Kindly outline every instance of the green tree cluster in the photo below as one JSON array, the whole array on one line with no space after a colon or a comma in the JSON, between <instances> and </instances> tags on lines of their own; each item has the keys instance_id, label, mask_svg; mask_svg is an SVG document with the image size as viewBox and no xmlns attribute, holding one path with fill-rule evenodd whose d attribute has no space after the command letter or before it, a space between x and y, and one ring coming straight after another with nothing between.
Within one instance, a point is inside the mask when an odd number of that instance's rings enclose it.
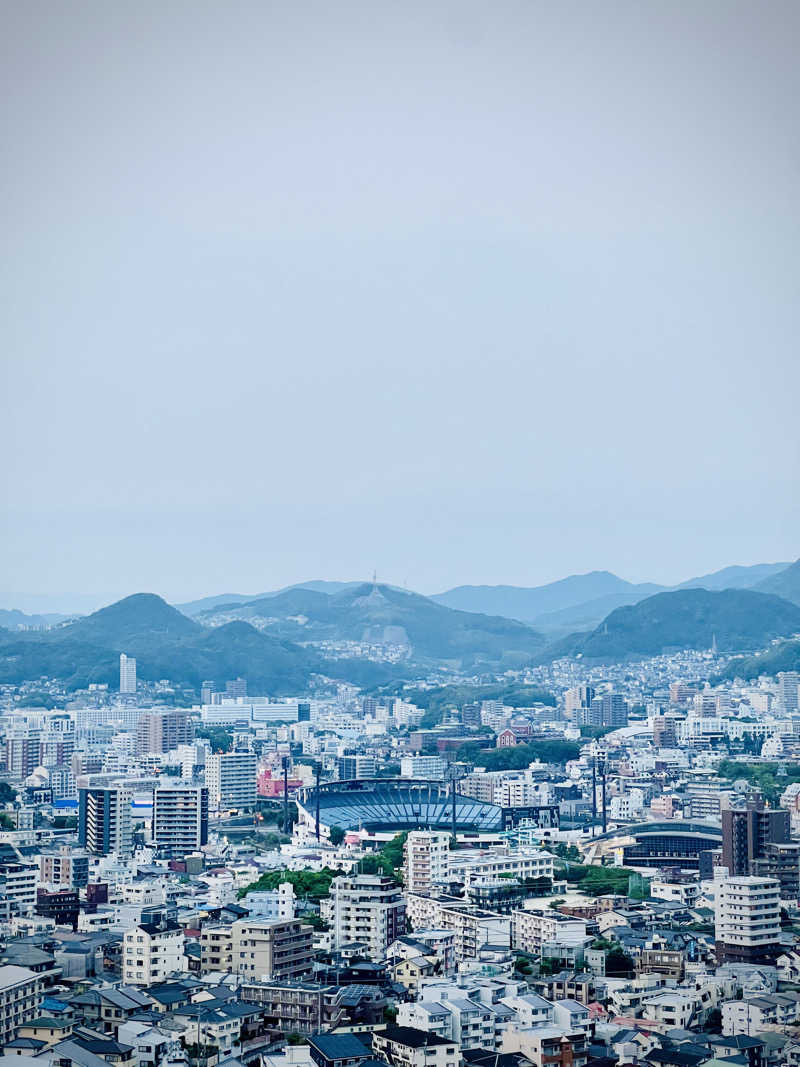
<instances>
[{"instance_id":1,"label":"green tree cluster","mask_svg":"<svg viewBox=\"0 0 800 1067\"><path fill-rule=\"evenodd\" d=\"M398 834L388 842L376 853L367 854L358 862L358 873L386 875L402 883L403 848L408 835L407 831Z\"/></svg>"},{"instance_id":2,"label":"green tree cluster","mask_svg":"<svg viewBox=\"0 0 800 1067\"><path fill-rule=\"evenodd\" d=\"M774 762L754 763L746 763L723 759L719 765L718 770L719 776L732 781L740 779L746 780L763 793L765 799L776 806L783 791L789 783L800 781L800 767L788 763L782 766L786 774L777 778L778 764Z\"/></svg>"},{"instance_id":3,"label":"green tree cluster","mask_svg":"<svg viewBox=\"0 0 800 1067\"><path fill-rule=\"evenodd\" d=\"M317 902L321 899L329 895L332 880L344 872L326 867L322 871L316 872L307 870L295 871L280 869L266 872L257 880L238 892L239 900L245 897L252 891L268 891L276 889L281 883L288 882L294 886L295 893L298 898Z\"/></svg>"},{"instance_id":4,"label":"green tree cluster","mask_svg":"<svg viewBox=\"0 0 800 1067\"><path fill-rule=\"evenodd\" d=\"M207 738L211 743L213 753L226 753L231 750L233 742L232 734L228 731L221 727L207 726L198 726L195 732L197 737Z\"/></svg>"},{"instance_id":5,"label":"green tree cluster","mask_svg":"<svg viewBox=\"0 0 800 1067\"><path fill-rule=\"evenodd\" d=\"M580 756L580 747L577 743L555 739L543 739L504 748L484 749L474 743L469 743L460 747L457 752L457 759L482 766L489 770L514 770L523 769L536 760L561 765Z\"/></svg>"}]
</instances>

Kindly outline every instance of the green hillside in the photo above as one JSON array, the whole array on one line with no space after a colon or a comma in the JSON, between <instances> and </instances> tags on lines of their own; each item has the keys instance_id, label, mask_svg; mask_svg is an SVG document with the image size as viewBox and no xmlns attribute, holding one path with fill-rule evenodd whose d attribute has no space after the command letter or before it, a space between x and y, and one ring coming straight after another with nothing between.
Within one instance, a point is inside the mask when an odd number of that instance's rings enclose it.
<instances>
[{"instance_id":1,"label":"green hillside","mask_svg":"<svg viewBox=\"0 0 800 1067\"><path fill-rule=\"evenodd\" d=\"M777 637L786 637L800 630L800 607L778 597L747 590L710 591L702 589L687 589L657 594L637 604L616 609L592 633L571 635L547 649L547 659L578 655L591 659L613 661L632 657L651 656L683 648L702 650L710 648L714 640L720 651L743 651L762 647Z\"/></svg>"},{"instance_id":2,"label":"green hillside","mask_svg":"<svg viewBox=\"0 0 800 1067\"><path fill-rule=\"evenodd\" d=\"M800 607L800 558L783 570L759 582L755 588L759 591L776 595L790 601Z\"/></svg>"},{"instance_id":3,"label":"green hillside","mask_svg":"<svg viewBox=\"0 0 800 1067\"><path fill-rule=\"evenodd\" d=\"M739 678L749 681L758 677L763 674L773 676L782 671L800 671L800 640L783 641L758 655L738 658L732 661L721 676L728 679Z\"/></svg>"},{"instance_id":4,"label":"green hillside","mask_svg":"<svg viewBox=\"0 0 800 1067\"><path fill-rule=\"evenodd\" d=\"M244 604L223 605L200 616L199 620L208 622L223 614L257 622L272 635L297 642L344 641L407 647L410 659L425 662L449 662L463 666L481 663L504 663L510 666L530 662L545 644L541 635L526 625L510 619L454 610L425 597L388 586L366 583L331 595L300 587Z\"/></svg>"},{"instance_id":5,"label":"green hillside","mask_svg":"<svg viewBox=\"0 0 800 1067\"><path fill-rule=\"evenodd\" d=\"M94 644L134 655L162 646L165 642L185 639L202 634L203 628L156 595L149 593L138 593L116 602L70 624L53 631L51 636L54 640L73 641Z\"/></svg>"},{"instance_id":6,"label":"green hillside","mask_svg":"<svg viewBox=\"0 0 800 1067\"><path fill-rule=\"evenodd\" d=\"M220 684L239 675L247 678L251 692L278 695L306 691L312 674L320 674L366 686L379 685L396 680L401 672L392 665L361 660L324 660L321 655L274 634L261 632L247 623L238 621L210 629L190 620L153 594L136 594L69 625L45 633L0 631L0 683L15 684L44 676L61 679L71 689L82 688L91 683L105 683L116 689L119 679L119 653L123 651L137 658L137 676L144 681L156 681L165 678L197 689L206 678Z\"/></svg>"}]
</instances>

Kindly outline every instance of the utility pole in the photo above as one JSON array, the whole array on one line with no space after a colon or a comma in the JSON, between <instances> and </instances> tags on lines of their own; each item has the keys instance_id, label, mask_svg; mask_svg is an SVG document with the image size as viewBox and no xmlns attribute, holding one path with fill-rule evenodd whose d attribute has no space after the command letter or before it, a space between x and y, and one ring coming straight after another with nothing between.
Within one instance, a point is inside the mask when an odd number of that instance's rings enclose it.
<instances>
[{"instance_id":1,"label":"utility pole","mask_svg":"<svg viewBox=\"0 0 800 1067\"><path fill-rule=\"evenodd\" d=\"M596 779L596 755L593 745L592 766L592 826L591 835L593 839L596 832L597 808Z\"/></svg>"}]
</instances>

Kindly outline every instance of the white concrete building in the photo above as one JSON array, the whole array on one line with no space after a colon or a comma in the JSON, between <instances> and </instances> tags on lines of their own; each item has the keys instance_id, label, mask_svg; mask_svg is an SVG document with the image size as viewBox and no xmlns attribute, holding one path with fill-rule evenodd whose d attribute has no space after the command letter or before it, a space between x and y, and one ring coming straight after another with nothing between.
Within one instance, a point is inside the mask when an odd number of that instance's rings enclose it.
<instances>
[{"instance_id":1,"label":"white concrete building","mask_svg":"<svg viewBox=\"0 0 800 1067\"><path fill-rule=\"evenodd\" d=\"M516 909L512 913L512 942L515 949L533 954L539 953L544 945L578 945L586 939L586 921L580 918L564 915L556 911Z\"/></svg>"},{"instance_id":2,"label":"white concrete building","mask_svg":"<svg viewBox=\"0 0 800 1067\"><path fill-rule=\"evenodd\" d=\"M442 780L447 777L448 762L440 756L425 755L403 757L400 762L401 770L401 776L405 778Z\"/></svg>"},{"instance_id":3,"label":"white concrete building","mask_svg":"<svg viewBox=\"0 0 800 1067\"><path fill-rule=\"evenodd\" d=\"M729 962L752 963L774 962L780 952L780 884L777 879L755 876L738 876L721 879L716 882L715 936L717 960L719 964Z\"/></svg>"},{"instance_id":4,"label":"white concrete building","mask_svg":"<svg viewBox=\"0 0 800 1067\"><path fill-rule=\"evenodd\" d=\"M408 919L413 930L430 929L453 930L455 954L457 963L477 958L480 950L485 944L509 946L511 924L509 917L464 903L462 899L435 894L408 893L406 898Z\"/></svg>"},{"instance_id":5,"label":"white concrete building","mask_svg":"<svg viewBox=\"0 0 800 1067\"><path fill-rule=\"evenodd\" d=\"M126 931L123 944L122 976L125 983L140 986L149 986L165 981L168 976L184 971L183 949L184 937L182 928L175 922L164 921L159 923L141 923Z\"/></svg>"},{"instance_id":6,"label":"white concrete building","mask_svg":"<svg viewBox=\"0 0 800 1067\"><path fill-rule=\"evenodd\" d=\"M554 857L548 852L539 848L522 847L514 849L503 848L497 849L459 849L451 853L449 859L450 877L464 882L465 888L470 888L476 881L508 875L521 879L547 878L552 880L554 868Z\"/></svg>"},{"instance_id":7,"label":"white concrete building","mask_svg":"<svg viewBox=\"0 0 800 1067\"><path fill-rule=\"evenodd\" d=\"M155 789L153 794L152 839L155 846L165 850L172 856L182 857L203 847L208 842L208 820L209 792L206 787L172 784Z\"/></svg>"},{"instance_id":8,"label":"white concrete building","mask_svg":"<svg viewBox=\"0 0 800 1067\"><path fill-rule=\"evenodd\" d=\"M212 811L251 810L256 806L257 795L256 790L257 758L254 752L211 753L206 759L206 783L209 793L209 806Z\"/></svg>"},{"instance_id":9,"label":"white concrete building","mask_svg":"<svg viewBox=\"0 0 800 1067\"><path fill-rule=\"evenodd\" d=\"M359 943L365 946L364 953L370 961L379 962L384 959L388 948L398 937L405 933L406 923L406 907L402 891L392 878L378 875L337 876L331 883L330 896L330 910L334 949L339 950L346 944Z\"/></svg>"},{"instance_id":10,"label":"white concrete building","mask_svg":"<svg viewBox=\"0 0 800 1067\"><path fill-rule=\"evenodd\" d=\"M42 976L27 968L13 965L0 966L0 1046L4 1046L16 1037L16 1033L19 1027L40 1015L40 1007L42 1002L44 981Z\"/></svg>"},{"instance_id":11,"label":"white concrete building","mask_svg":"<svg viewBox=\"0 0 800 1067\"><path fill-rule=\"evenodd\" d=\"M450 836L447 832L433 831L410 831L404 846L404 885L407 892L428 892L436 886L445 884L449 880L450 868Z\"/></svg>"},{"instance_id":12,"label":"white concrete building","mask_svg":"<svg viewBox=\"0 0 800 1067\"><path fill-rule=\"evenodd\" d=\"M284 920L295 918L295 897L294 886L289 882L283 882L274 890L251 891L241 903L249 909L251 917L265 920L278 919Z\"/></svg>"},{"instance_id":13,"label":"white concrete building","mask_svg":"<svg viewBox=\"0 0 800 1067\"><path fill-rule=\"evenodd\" d=\"M137 678L136 659L129 657L122 653L119 660L120 668L120 679L119 690L120 694L136 694Z\"/></svg>"}]
</instances>

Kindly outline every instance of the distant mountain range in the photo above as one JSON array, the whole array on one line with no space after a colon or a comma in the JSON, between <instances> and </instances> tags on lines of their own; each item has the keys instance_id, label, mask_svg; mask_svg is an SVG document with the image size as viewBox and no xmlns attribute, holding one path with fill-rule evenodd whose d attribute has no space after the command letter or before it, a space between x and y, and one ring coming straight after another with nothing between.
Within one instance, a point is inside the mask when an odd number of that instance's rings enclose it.
<instances>
[{"instance_id":1,"label":"distant mountain range","mask_svg":"<svg viewBox=\"0 0 800 1067\"><path fill-rule=\"evenodd\" d=\"M246 677L253 691L278 695L305 691L313 673L346 679L361 685L377 684L445 662L462 669L517 667L532 662L545 645L542 636L518 621L453 611L423 597L368 583L330 595L310 589L294 589L245 604L232 603L203 613L200 624L153 594L135 594L70 624L42 633L0 631L0 683L14 684L44 676L61 678L73 689L95 682L117 686L119 652L136 656L139 679L153 681L167 679L196 688L206 679L220 683L240 675ZM360 657L336 658L315 646L326 641L394 645L407 649L408 663L400 665Z\"/></svg>"},{"instance_id":2,"label":"distant mountain range","mask_svg":"<svg viewBox=\"0 0 800 1067\"><path fill-rule=\"evenodd\" d=\"M168 679L197 688L205 678L220 682L243 674L255 689L277 695L304 690L312 673L324 667L321 658L308 651L260 632L241 622L210 630L196 623L153 594L136 594L71 624L42 634L34 633L16 634L0 633L0 682L15 683L44 675L63 679L70 688L81 688L93 682L118 685L120 651L136 657L138 676L144 680Z\"/></svg>"},{"instance_id":3,"label":"distant mountain range","mask_svg":"<svg viewBox=\"0 0 800 1067\"><path fill-rule=\"evenodd\" d=\"M467 611L489 612L518 619L549 635L565 634L578 629L593 629L614 609L639 602L658 593L689 588L704 588L710 590L755 587L758 582L776 577L790 565L785 563L727 567L710 574L693 578L673 588L653 583L631 583L607 571L597 571L576 575L537 587L495 586L460 586L432 597L438 602Z\"/></svg>"},{"instance_id":4,"label":"distant mountain range","mask_svg":"<svg viewBox=\"0 0 800 1067\"><path fill-rule=\"evenodd\" d=\"M211 596L176 605L179 610L188 616L193 617L217 607L221 605L242 604L277 596L295 589L304 589L322 593L332 594L355 588L364 583L318 580L313 580L281 588L278 590L256 594L223 594Z\"/></svg>"},{"instance_id":5,"label":"distant mountain range","mask_svg":"<svg viewBox=\"0 0 800 1067\"><path fill-rule=\"evenodd\" d=\"M774 595L743 589L709 590L692 588L658 594L636 604L615 609L593 632L574 634L548 647L544 657L548 660L562 656L579 656L586 659L606 662L657 655L683 649L708 650L714 643L720 652L748 651L762 648L774 639L800 632L800 607Z\"/></svg>"},{"instance_id":6,"label":"distant mountain range","mask_svg":"<svg viewBox=\"0 0 800 1067\"><path fill-rule=\"evenodd\" d=\"M571 654L600 662L648 656L680 648L707 649L714 641L721 652L749 652L800 632L800 563L726 568L667 590L649 583L633 584L601 570L533 588L464 586L430 598L389 586L369 583L312 581L252 598L239 594L223 594L187 604L180 611L153 594L135 594L87 616L42 632L30 628L49 618L6 611L0 619L0 682L15 683L43 676L63 678L74 689L96 681L117 684L119 651L136 656L140 678L153 681L165 678L195 687L207 678L219 683L240 674L257 690L274 694L303 691L314 673L367 685L420 674L438 665L473 673L495 673ZM361 646L383 646L385 656L375 658ZM399 650L397 663L385 655L389 645ZM756 666L762 669L767 661L763 655ZM536 627L519 616L537 619Z\"/></svg>"},{"instance_id":7,"label":"distant mountain range","mask_svg":"<svg viewBox=\"0 0 800 1067\"><path fill-rule=\"evenodd\" d=\"M360 584L352 586L348 584L343 590L330 594L301 586L249 602L218 605L196 616L198 622L213 624L234 618L242 619L285 639L303 643L350 642L404 647L415 662L448 662L461 667L482 663L515 665L527 663L544 647L544 638L527 625L511 619L455 610L422 596L385 585Z\"/></svg>"},{"instance_id":8,"label":"distant mountain range","mask_svg":"<svg viewBox=\"0 0 800 1067\"><path fill-rule=\"evenodd\" d=\"M55 613L33 614L27 614L17 609L0 609L0 627L11 631L33 629L42 629L51 627L67 620L69 616Z\"/></svg>"},{"instance_id":9,"label":"distant mountain range","mask_svg":"<svg viewBox=\"0 0 800 1067\"><path fill-rule=\"evenodd\" d=\"M800 559L789 566L761 580L754 588L762 592L774 594L800 606Z\"/></svg>"}]
</instances>

